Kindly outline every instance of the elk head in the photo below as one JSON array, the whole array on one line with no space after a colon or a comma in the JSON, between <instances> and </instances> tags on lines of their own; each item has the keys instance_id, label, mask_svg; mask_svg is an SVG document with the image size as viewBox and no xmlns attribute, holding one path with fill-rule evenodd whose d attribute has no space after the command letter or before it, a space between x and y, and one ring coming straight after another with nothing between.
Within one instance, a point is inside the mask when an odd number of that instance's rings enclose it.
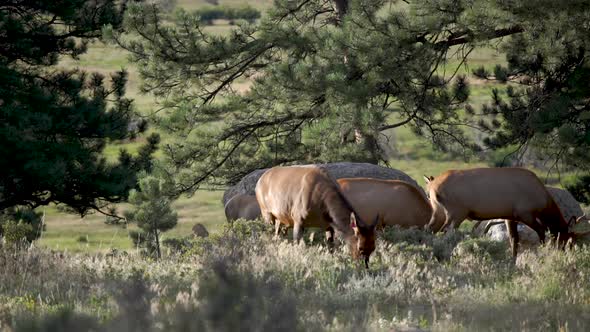
<instances>
[{"instance_id":1,"label":"elk head","mask_svg":"<svg viewBox=\"0 0 590 332\"><path fill-rule=\"evenodd\" d=\"M356 259L359 258L364 258L366 268L368 268L369 257L375 249L375 229L379 220L378 214L373 224L366 224L361 219L356 217L354 211L350 216L350 224L354 234L350 243L352 256Z\"/></svg>"},{"instance_id":2,"label":"elk head","mask_svg":"<svg viewBox=\"0 0 590 332\"><path fill-rule=\"evenodd\" d=\"M564 233L558 234L556 241L557 246L563 249L567 247L572 248L575 243L579 240L590 234L590 231L577 232L573 228L578 224L584 221L590 222L590 220L585 214L578 217L572 216L568 222L568 232Z\"/></svg>"}]
</instances>

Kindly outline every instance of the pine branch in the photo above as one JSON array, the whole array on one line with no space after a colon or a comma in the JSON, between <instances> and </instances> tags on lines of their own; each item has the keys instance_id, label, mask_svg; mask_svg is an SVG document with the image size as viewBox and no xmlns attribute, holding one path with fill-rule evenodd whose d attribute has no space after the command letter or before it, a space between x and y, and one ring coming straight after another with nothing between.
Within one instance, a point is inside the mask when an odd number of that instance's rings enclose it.
<instances>
[{"instance_id":1,"label":"pine branch","mask_svg":"<svg viewBox=\"0 0 590 332\"><path fill-rule=\"evenodd\" d=\"M470 31L464 31L462 32L454 33L447 39L443 41L436 42L435 46L440 49L444 49L448 48L452 46L463 44L473 41L473 36L470 35ZM515 34L524 32L525 30L522 26L516 25L508 28L499 29L495 30L491 35L486 38L488 40L499 38Z\"/></svg>"}]
</instances>

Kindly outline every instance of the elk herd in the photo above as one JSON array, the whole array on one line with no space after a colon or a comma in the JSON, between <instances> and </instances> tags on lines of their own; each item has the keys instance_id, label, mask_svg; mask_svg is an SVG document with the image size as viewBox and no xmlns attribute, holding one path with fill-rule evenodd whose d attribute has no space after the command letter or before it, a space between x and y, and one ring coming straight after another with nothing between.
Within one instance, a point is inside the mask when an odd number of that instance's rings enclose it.
<instances>
[{"instance_id":1,"label":"elk herd","mask_svg":"<svg viewBox=\"0 0 590 332\"><path fill-rule=\"evenodd\" d=\"M228 221L242 218L252 220L259 218L275 227L275 235L278 236L282 227L292 228L294 241L299 241L306 226L325 230L327 244L333 244L335 234L347 243L353 258L362 258L368 268L369 257L375 248L376 229L389 225L423 228L433 232L445 231L458 228L465 219L477 221L500 218L505 220L513 257L517 254L519 238L516 226L521 222L536 232L542 243L547 231L561 248L585 234L572 232L572 226L586 217L580 216L565 220L559 207L537 176L531 171L521 168L479 168L463 170L449 170L436 177L425 177L427 185L427 195L414 185L404 181L367 178L342 178L335 180L319 165L273 167L262 175L256 184L255 195L236 194L225 204L225 213Z\"/></svg>"}]
</instances>

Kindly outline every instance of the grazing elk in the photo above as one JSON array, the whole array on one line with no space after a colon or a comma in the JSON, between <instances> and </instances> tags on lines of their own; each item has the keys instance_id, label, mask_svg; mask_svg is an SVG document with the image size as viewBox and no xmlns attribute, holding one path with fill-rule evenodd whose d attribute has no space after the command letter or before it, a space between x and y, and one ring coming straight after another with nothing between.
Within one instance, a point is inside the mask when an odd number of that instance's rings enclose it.
<instances>
[{"instance_id":1,"label":"grazing elk","mask_svg":"<svg viewBox=\"0 0 590 332\"><path fill-rule=\"evenodd\" d=\"M224 209L227 221L233 221L238 219L253 220L258 219L261 215L259 205L255 195L251 195L241 194L235 194L226 204Z\"/></svg>"},{"instance_id":2,"label":"grazing elk","mask_svg":"<svg viewBox=\"0 0 590 332\"><path fill-rule=\"evenodd\" d=\"M398 180L384 180L368 178L343 178L337 180L343 194L360 216L365 220L373 220L379 216L379 225L383 226L388 225L398 225L404 227L410 227L415 226L422 228L428 225L431 219L432 213L432 208L426 196L414 186L406 182ZM438 222L432 225L433 230L438 231L442 226L445 218L437 218Z\"/></svg>"},{"instance_id":3,"label":"grazing elk","mask_svg":"<svg viewBox=\"0 0 590 332\"><path fill-rule=\"evenodd\" d=\"M449 227L457 228L464 219L481 220L501 218L505 219L511 244L512 254L516 257L519 239L516 227L516 222L522 222L537 232L539 238L543 243L547 229L557 240L562 247L569 239L574 240L576 234L569 231L570 224L564 218L559 208L545 187L533 172L520 168L478 168L465 170L449 170L436 177L425 177L430 201L434 211L429 227L437 223L434 217L437 213L444 213L445 220L442 228Z\"/></svg>"},{"instance_id":4,"label":"grazing elk","mask_svg":"<svg viewBox=\"0 0 590 332\"><path fill-rule=\"evenodd\" d=\"M375 248L375 238L374 231L376 223L368 224L363 221L340 191L336 182L322 169L316 166L310 166L302 167L292 166L290 167L275 167L264 173L257 183L255 192L260 208L262 217L265 221L274 225L277 236L281 224L293 228L293 236L295 241L300 240L304 227L317 227L328 230L326 234L328 242L333 242L333 235L332 226L349 244L353 258L364 258L366 267L368 267L369 257Z\"/></svg>"}]
</instances>

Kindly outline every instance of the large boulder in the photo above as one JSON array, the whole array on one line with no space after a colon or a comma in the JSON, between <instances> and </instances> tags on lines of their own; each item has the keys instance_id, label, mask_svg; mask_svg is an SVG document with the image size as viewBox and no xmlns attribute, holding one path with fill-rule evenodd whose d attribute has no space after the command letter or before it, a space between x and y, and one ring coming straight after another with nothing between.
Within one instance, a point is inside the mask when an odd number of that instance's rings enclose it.
<instances>
[{"instance_id":1,"label":"large boulder","mask_svg":"<svg viewBox=\"0 0 590 332\"><path fill-rule=\"evenodd\" d=\"M377 165L365 163L338 162L340 163L316 164L326 170L333 179L346 178L367 177L372 178L394 180L401 180L410 183L420 190L425 196L424 190L419 186L417 182L408 175L402 171ZM230 199L237 194L255 195L255 188L258 180L264 173L267 169L261 169L252 172L247 175L239 182L235 185L227 189L224 193L222 201L225 206Z\"/></svg>"},{"instance_id":2,"label":"large boulder","mask_svg":"<svg viewBox=\"0 0 590 332\"><path fill-rule=\"evenodd\" d=\"M505 224L504 219L492 219L490 220L486 220L479 224L475 232L481 234L482 234L489 223L493 224L489 229L486 235L493 240L503 242L508 242L509 240L508 232ZM525 246L535 246L539 244L540 240L536 232L525 224L519 223L517 225L517 231L519 235L519 244Z\"/></svg>"},{"instance_id":3,"label":"large boulder","mask_svg":"<svg viewBox=\"0 0 590 332\"><path fill-rule=\"evenodd\" d=\"M558 188L546 186L547 189L550 194L559 207L565 219L568 223L572 217L577 218L584 214L579 202L577 202L573 195L566 190Z\"/></svg>"}]
</instances>

